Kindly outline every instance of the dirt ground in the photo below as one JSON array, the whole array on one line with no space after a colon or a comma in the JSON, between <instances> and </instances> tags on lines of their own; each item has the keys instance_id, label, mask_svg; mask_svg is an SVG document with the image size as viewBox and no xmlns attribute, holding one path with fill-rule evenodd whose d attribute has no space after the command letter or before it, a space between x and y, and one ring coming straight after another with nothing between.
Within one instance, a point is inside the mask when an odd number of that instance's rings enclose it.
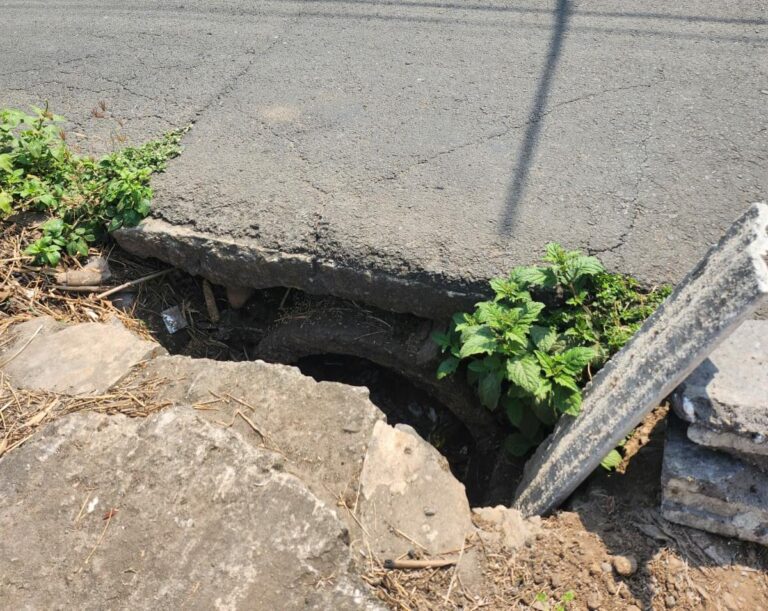
<instances>
[{"instance_id":1,"label":"dirt ground","mask_svg":"<svg viewBox=\"0 0 768 611\"><path fill-rule=\"evenodd\" d=\"M606 610L664 609L736 611L768 609L768 550L760 546L723 538L669 523L659 515L660 479L666 409L660 406L637 429L625 447L626 460L617 473L596 472L557 514L542 520L540 533L525 547L513 555L477 540L466 542L480 560L482 575L472 583L463 581L452 567L409 571L371 567L365 577L389 607L401 610L473 609ZM0 336L9 325L44 313L68 321L104 320L116 315L137 332L160 339L170 349L173 341L184 341L175 351L192 356L239 360L248 358L247 341L240 348L227 337L218 335L209 320L200 279L173 272L164 278L138 285L136 293L121 296L133 304L128 306L86 293L69 292L57 287L51 275L31 267L20 252L24 230L6 224L0 236ZM11 450L49 418L39 417L41 401L30 401L27 411L12 397L20 413L11 408L0 423L0 453ZM156 272L160 264L137 260L115 251L109 256L114 275L110 286ZM167 335L159 311L178 304L191 324L181 340ZM289 297L283 288L265 295L267 309L278 312ZM617 556L631 557L638 567L628 575L619 575L614 565L621 566ZM119 395L107 411L136 411L136 404ZM4 395L10 405L13 392L4 387L0 400ZM224 300L223 289L215 287L217 299ZM231 326L242 337L249 331Z\"/></svg>"},{"instance_id":2,"label":"dirt ground","mask_svg":"<svg viewBox=\"0 0 768 611\"><path fill-rule=\"evenodd\" d=\"M374 571L368 578L392 609L436 610L440 609L487 610L526 609L547 610L662 610L753 611L768 609L768 551L763 547L672 524L660 517L660 476L667 407L657 408L638 428L626 447L627 457L617 473L597 472L579 489L562 510L542 520L542 530L532 542L514 554L479 546L484 575L480 583L470 587L456 579L451 569L412 571ZM622 558L636 562L638 568L627 576L619 575L613 563L622 568Z\"/></svg>"}]
</instances>

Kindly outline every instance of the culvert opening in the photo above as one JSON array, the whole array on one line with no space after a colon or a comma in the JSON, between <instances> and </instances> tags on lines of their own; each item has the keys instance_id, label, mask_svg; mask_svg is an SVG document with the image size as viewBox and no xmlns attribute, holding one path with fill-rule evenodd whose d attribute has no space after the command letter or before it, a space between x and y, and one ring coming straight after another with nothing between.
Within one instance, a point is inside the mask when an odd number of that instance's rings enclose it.
<instances>
[{"instance_id":1,"label":"culvert opening","mask_svg":"<svg viewBox=\"0 0 768 611\"><path fill-rule=\"evenodd\" d=\"M170 353L197 358L239 361L259 359L271 362L298 366L303 373L322 381L334 381L369 388L372 402L385 413L390 424L407 423L445 456L454 474L465 486L471 503L489 502L489 489L503 479L508 489L515 477L493 478L498 469L500 426L487 411L480 408L474 394L461 377L437 381L435 372L441 356L429 335L441 324L411 315L392 313L334 297L311 295L295 289L280 287L252 291L240 307L232 308L225 287L212 285L208 287L218 314L214 317L206 300L201 279L175 269L159 282L141 288L135 300L134 315L143 320L153 335ZM163 313L175 307L185 326L172 331L165 324ZM506 500L503 495L490 497L502 503Z\"/></svg>"}]
</instances>

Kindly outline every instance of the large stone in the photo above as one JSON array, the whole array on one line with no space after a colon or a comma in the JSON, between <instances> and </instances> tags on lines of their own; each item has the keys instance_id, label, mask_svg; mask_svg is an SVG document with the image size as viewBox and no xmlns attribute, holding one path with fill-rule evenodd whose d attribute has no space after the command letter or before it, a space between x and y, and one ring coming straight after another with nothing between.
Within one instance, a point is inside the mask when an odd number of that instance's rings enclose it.
<instances>
[{"instance_id":1,"label":"large stone","mask_svg":"<svg viewBox=\"0 0 768 611\"><path fill-rule=\"evenodd\" d=\"M745 322L702 363L674 393L672 403L678 416L690 423L687 434L690 439L699 444L731 452L765 468L768 464L768 320L754 320Z\"/></svg>"},{"instance_id":2,"label":"large stone","mask_svg":"<svg viewBox=\"0 0 768 611\"><path fill-rule=\"evenodd\" d=\"M697 445L686 437L685 424L675 417L670 415L664 454L662 477L662 514L667 520L716 533L768 545L768 479L762 471L732 456Z\"/></svg>"},{"instance_id":3,"label":"large stone","mask_svg":"<svg viewBox=\"0 0 768 611\"><path fill-rule=\"evenodd\" d=\"M40 317L14 326L11 331L13 339L0 356L0 369L16 387L70 394L96 394L103 393L120 380L139 362L165 352L158 344L141 339L129 331L117 319L109 323L84 323L73 325L58 323L49 317Z\"/></svg>"},{"instance_id":4,"label":"large stone","mask_svg":"<svg viewBox=\"0 0 768 611\"><path fill-rule=\"evenodd\" d=\"M768 294L768 205L761 203L754 205L740 218L687 276L654 315L650 317L635 336L596 376L585 392L582 412L577 418L563 417L551 436L543 442L528 463L514 505L527 515L546 513L558 506L597 467L604 456L612 449L666 396L763 302Z\"/></svg>"},{"instance_id":5,"label":"large stone","mask_svg":"<svg viewBox=\"0 0 768 611\"><path fill-rule=\"evenodd\" d=\"M3 559L0 598L7 609L260 609L370 609L379 608L348 570L350 561L346 529L330 510L295 477L284 472L281 456L248 444L236 433L208 423L187 408L173 408L143 420L86 413L72 414L46 427L37 437L0 460L0 555Z\"/></svg>"},{"instance_id":6,"label":"large stone","mask_svg":"<svg viewBox=\"0 0 768 611\"><path fill-rule=\"evenodd\" d=\"M374 428L360 479L359 517L370 549L379 559L397 558L413 549L433 555L448 553L458 554L465 542L466 537L474 531L471 514L464 487L451 473L445 458L407 425L390 426L379 421Z\"/></svg>"},{"instance_id":7,"label":"large stone","mask_svg":"<svg viewBox=\"0 0 768 611\"><path fill-rule=\"evenodd\" d=\"M356 493L358 478L374 423L384 419L383 413L369 401L367 389L329 382L317 382L293 367L255 361L235 363L170 356L155 359L140 370L140 377L147 379L160 378L166 382L158 388L158 399L200 407L198 413L209 420L235 428L252 444L272 448L282 453L289 461L287 468L299 475L312 489L314 493L333 507L342 496L351 497ZM266 436L256 432L251 424Z\"/></svg>"}]
</instances>

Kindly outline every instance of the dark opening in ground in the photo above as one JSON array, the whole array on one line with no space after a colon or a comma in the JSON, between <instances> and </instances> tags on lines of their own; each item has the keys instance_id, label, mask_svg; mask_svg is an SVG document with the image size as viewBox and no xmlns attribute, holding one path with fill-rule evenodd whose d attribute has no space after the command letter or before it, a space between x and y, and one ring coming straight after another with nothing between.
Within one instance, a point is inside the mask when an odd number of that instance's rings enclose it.
<instances>
[{"instance_id":1,"label":"dark opening in ground","mask_svg":"<svg viewBox=\"0 0 768 611\"><path fill-rule=\"evenodd\" d=\"M311 334L312 324L340 319L344 328L353 328L353 319L361 317L386 330L397 348L400 337L405 342L424 321L415 317L388 313L330 297L310 295L297 290L278 287L254 291L243 306L237 309L230 307L224 287L212 286L219 319L213 320L202 290L202 279L176 270L157 282L141 287L131 300L132 314L143 320L152 334L170 353L197 358L240 361L258 358L298 366L301 371L319 381L334 381L368 388L372 402L386 414L388 423L410 425L445 456L454 475L465 484L470 502L481 503L487 487L490 469L485 452L477 450L475 438L453 411L423 387L418 387L402 373L411 374L408 357L402 360L400 371L376 363L359 355L299 353L293 356L264 348L264 339L273 337L278 328L283 333L271 347L302 343L323 350L323 338ZM185 327L171 331L163 320L163 312L177 306ZM373 331L362 329L360 336L379 337L378 326ZM132 263L148 265L149 261L136 261L131 257L125 257Z\"/></svg>"}]
</instances>

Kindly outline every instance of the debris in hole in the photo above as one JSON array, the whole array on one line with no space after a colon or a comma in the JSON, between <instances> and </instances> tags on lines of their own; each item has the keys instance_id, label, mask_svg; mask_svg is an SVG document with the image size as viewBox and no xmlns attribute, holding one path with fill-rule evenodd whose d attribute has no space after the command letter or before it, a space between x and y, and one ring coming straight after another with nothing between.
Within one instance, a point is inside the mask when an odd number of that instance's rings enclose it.
<instances>
[{"instance_id":1,"label":"debris in hole","mask_svg":"<svg viewBox=\"0 0 768 611\"><path fill-rule=\"evenodd\" d=\"M173 306L161 312L161 316L168 332L173 334L187 327L188 324L179 306Z\"/></svg>"},{"instance_id":2,"label":"debris in hole","mask_svg":"<svg viewBox=\"0 0 768 611\"><path fill-rule=\"evenodd\" d=\"M253 294L254 293L254 289L246 287L234 286L227 286L226 289L227 298L231 307L236 310L242 308Z\"/></svg>"},{"instance_id":3,"label":"debris in hole","mask_svg":"<svg viewBox=\"0 0 768 611\"><path fill-rule=\"evenodd\" d=\"M83 268L60 272L55 275L55 279L58 284L64 285L70 287L97 286L105 282L111 278L112 274L107 261L104 257L93 257Z\"/></svg>"}]
</instances>

